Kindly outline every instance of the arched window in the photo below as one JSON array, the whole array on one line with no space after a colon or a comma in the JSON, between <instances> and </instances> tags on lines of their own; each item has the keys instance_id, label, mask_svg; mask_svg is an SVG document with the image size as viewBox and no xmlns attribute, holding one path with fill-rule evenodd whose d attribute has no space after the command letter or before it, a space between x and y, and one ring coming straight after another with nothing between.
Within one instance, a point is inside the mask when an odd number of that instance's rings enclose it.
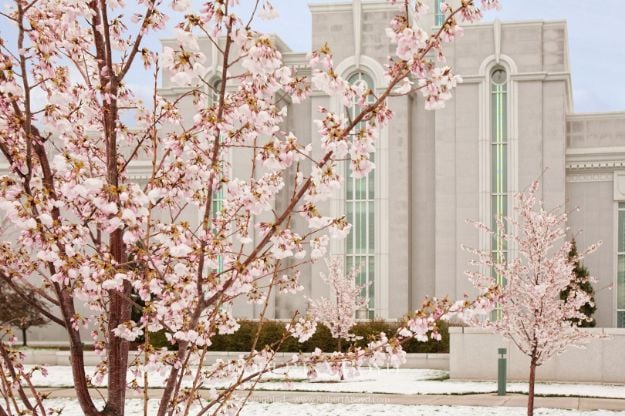
<instances>
[{"instance_id":1,"label":"arched window","mask_svg":"<svg viewBox=\"0 0 625 416\"><path fill-rule=\"evenodd\" d=\"M445 21L445 16L443 12L441 10L441 6L442 0L435 0L434 3L435 22L435 26L442 26Z\"/></svg>"},{"instance_id":2,"label":"arched window","mask_svg":"<svg viewBox=\"0 0 625 416\"><path fill-rule=\"evenodd\" d=\"M371 172L364 178L352 178L349 163L346 163L345 181L346 185L345 204L347 221L352 224L352 229L346 239L346 269L351 270L354 266L360 270L357 279L357 284L364 285L361 295L367 299L368 310L365 316L359 314L357 318L374 318L375 298L375 221L375 173ZM364 83L370 89L375 88L372 78L366 73L359 71L351 75L347 80L351 84ZM349 109L349 116L353 119L361 110L355 101ZM350 133L355 136L363 126L362 124L357 126ZM373 153L370 158L375 162Z\"/></svg>"},{"instance_id":3,"label":"arched window","mask_svg":"<svg viewBox=\"0 0 625 416\"><path fill-rule=\"evenodd\" d=\"M211 209L211 218L217 217L221 212L223 208L224 198L224 190L220 183L218 188L212 192ZM219 102L221 88L222 84L221 79L216 78L209 84L210 86L208 93L210 106L217 106ZM217 272L223 271L223 257L219 255L218 260L219 265Z\"/></svg>"},{"instance_id":4,"label":"arched window","mask_svg":"<svg viewBox=\"0 0 625 416\"><path fill-rule=\"evenodd\" d=\"M217 105L219 101L222 84L221 79L216 78L209 84L210 86L208 93L209 97L209 105ZM219 213L223 207L223 190L221 186L213 193L212 202L212 213L213 217Z\"/></svg>"},{"instance_id":5,"label":"arched window","mask_svg":"<svg viewBox=\"0 0 625 416\"><path fill-rule=\"evenodd\" d=\"M494 231L497 227L497 219L505 217L508 212L508 135L507 96L507 72L501 67L497 67L491 72L490 81L490 94L491 154L491 225ZM491 249L497 262L501 262L507 258L507 246L503 238L494 233L491 244ZM504 284L504 276L496 275L497 283Z\"/></svg>"},{"instance_id":6,"label":"arched window","mask_svg":"<svg viewBox=\"0 0 625 416\"><path fill-rule=\"evenodd\" d=\"M221 79L217 78L211 82L209 83L210 87L208 92L209 100L209 105L217 105L219 101L222 82L221 83Z\"/></svg>"}]
</instances>

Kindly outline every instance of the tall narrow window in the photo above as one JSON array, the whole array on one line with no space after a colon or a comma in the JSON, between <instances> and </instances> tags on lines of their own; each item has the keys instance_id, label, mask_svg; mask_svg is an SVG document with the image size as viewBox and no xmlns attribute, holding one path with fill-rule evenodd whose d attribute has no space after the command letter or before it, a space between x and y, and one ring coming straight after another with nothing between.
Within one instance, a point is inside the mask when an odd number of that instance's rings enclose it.
<instances>
[{"instance_id":1,"label":"tall narrow window","mask_svg":"<svg viewBox=\"0 0 625 416\"><path fill-rule=\"evenodd\" d=\"M216 218L221 215L222 209L223 209L224 197L223 187L220 183L216 191L214 191L212 195L211 212L211 218ZM220 273L224 270L224 261L223 256L219 255L217 259L218 264L217 268L217 272Z\"/></svg>"},{"instance_id":2,"label":"tall narrow window","mask_svg":"<svg viewBox=\"0 0 625 416\"><path fill-rule=\"evenodd\" d=\"M507 215L508 197L508 185L507 170L508 166L507 147L508 142L507 131L507 74L503 68L498 67L491 72L491 112L490 116L491 121L491 226L493 230L497 229L497 220L502 219ZM505 240L495 233L491 242L491 248L496 262L503 262L507 257L507 248ZM497 273L496 279L499 284L504 284L504 277ZM495 312L496 318L500 317L501 312L498 308Z\"/></svg>"},{"instance_id":3,"label":"tall narrow window","mask_svg":"<svg viewBox=\"0 0 625 416\"><path fill-rule=\"evenodd\" d=\"M368 309L366 313L359 314L358 318L374 319L375 297L374 275L375 269L375 177L374 172L370 172L365 178L352 178L349 162L346 162L346 171L345 178L346 188L345 203L347 220L353 226L346 240L346 269L351 270L354 266L360 270L357 279L357 284L363 285L362 295L367 301ZM373 89L373 81L368 75L362 72L357 72L348 78L349 84L364 83L368 88ZM355 101L349 109L349 114L352 119L358 114L359 108ZM356 136L363 125L358 125L351 132ZM374 161L374 154L371 159Z\"/></svg>"},{"instance_id":4,"label":"tall narrow window","mask_svg":"<svg viewBox=\"0 0 625 416\"><path fill-rule=\"evenodd\" d=\"M221 87L221 80L219 79L214 79L210 84L210 90L208 93L209 101L209 105L214 106L212 105L217 106L219 102Z\"/></svg>"},{"instance_id":5,"label":"tall narrow window","mask_svg":"<svg viewBox=\"0 0 625 416\"><path fill-rule=\"evenodd\" d=\"M441 6L442 0L435 0L434 3L435 22L435 26L442 26L445 21L445 16L443 12L441 10Z\"/></svg>"},{"instance_id":6,"label":"tall narrow window","mask_svg":"<svg viewBox=\"0 0 625 416\"><path fill-rule=\"evenodd\" d=\"M617 260L617 306L616 304L617 312L617 327L625 328L625 203L620 202L618 206L618 237Z\"/></svg>"},{"instance_id":7,"label":"tall narrow window","mask_svg":"<svg viewBox=\"0 0 625 416\"><path fill-rule=\"evenodd\" d=\"M223 207L224 197L223 187L220 183L216 190L212 193L211 210L211 218L216 218L221 212ZM209 93L209 105L213 106L217 106L219 102L221 87L221 79L216 79L210 84L211 86ZM217 272L223 272L223 257L219 255L218 260L219 265ZM221 169L223 169L223 161L220 161Z\"/></svg>"}]
</instances>

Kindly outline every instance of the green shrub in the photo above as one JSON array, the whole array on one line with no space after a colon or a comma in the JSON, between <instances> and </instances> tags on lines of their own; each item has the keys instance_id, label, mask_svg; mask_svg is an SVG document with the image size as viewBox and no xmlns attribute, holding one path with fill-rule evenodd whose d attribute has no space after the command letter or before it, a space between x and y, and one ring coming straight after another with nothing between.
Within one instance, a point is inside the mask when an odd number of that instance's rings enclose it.
<instances>
[{"instance_id":1,"label":"green shrub","mask_svg":"<svg viewBox=\"0 0 625 416\"><path fill-rule=\"evenodd\" d=\"M295 351L309 352L313 352L315 348L319 348L323 351L336 351L338 348L338 340L332 337L331 332L326 326L319 324L315 333L308 341L299 345L299 350ZM298 341L294 339L297 342Z\"/></svg>"},{"instance_id":2,"label":"green shrub","mask_svg":"<svg viewBox=\"0 0 625 416\"><path fill-rule=\"evenodd\" d=\"M447 322L439 321L438 323L439 331L442 337L441 341L434 341L430 340L427 342L420 342L415 339L409 340L404 346L405 351L409 353L449 353L449 327Z\"/></svg>"},{"instance_id":3,"label":"green shrub","mask_svg":"<svg viewBox=\"0 0 625 416\"><path fill-rule=\"evenodd\" d=\"M170 349L174 349L175 346L172 346L167 339L165 334L166 334L165 330L160 330L156 332L149 332L149 338L150 344L156 349L160 349L164 347Z\"/></svg>"},{"instance_id":4,"label":"green shrub","mask_svg":"<svg viewBox=\"0 0 625 416\"><path fill-rule=\"evenodd\" d=\"M209 349L213 351L251 351L252 342L258 329L259 321L240 320L240 329L232 335L217 335L212 338L212 344ZM282 352L312 352L317 347L324 351L335 351L338 347L338 341L332 337L329 328L319 324L316 332L307 342L300 343L292 337L288 337L279 349ZM354 334L363 338L355 342L356 346L364 347L374 337L383 332L390 336L394 335L399 327L400 323L378 320L357 322L352 330ZM447 323L440 321L439 325L442 341L419 342L415 340L410 340L403 344L407 353L449 353L449 335ZM276 321L264 321L256 348L258 350L263 348L267 345L274 347L286 331L284 322ZM342 342L343 351L353 343Z\"/></svg>"}]
</instances>

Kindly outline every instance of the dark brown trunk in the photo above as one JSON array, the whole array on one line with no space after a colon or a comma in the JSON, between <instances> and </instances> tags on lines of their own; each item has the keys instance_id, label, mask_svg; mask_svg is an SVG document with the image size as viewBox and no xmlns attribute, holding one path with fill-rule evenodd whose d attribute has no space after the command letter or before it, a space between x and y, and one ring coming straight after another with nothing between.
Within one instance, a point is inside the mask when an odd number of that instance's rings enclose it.
<instances>
[{"instance_id":1,"label":"dark brown trunk","mask_svg":"<svg viewBox=\"0 0 625 416\"><path fill-rule=\"evenodd\" d=\"M177 391L177 382L180 370L180 367L170 366L170 373L167 379L166 384L160 399L159 408L157 412L157 416L165 416L168 407L171 400L175 395ZM184 362L189 353L188 348L188 344L186 341L178 342L178 351L176 355L176 360L179 362ZM195 310L190 320L191 327L195 327L201 315L203 308L201 303Z\"/></svg>"},{"instance_id":2,"label":"dark brown trunk","mask_svg":"<svg viewBox=\"0 0 625 416\"><path fill-rule=\"evenodd\" d=\"M104 415L119 416L124 416L124 410L125 396L127 385L127 369L128 363L129 341L115 336L112 331L119 325L131 319L131 305L126 299L130 294L131 290L129 282L124 282L123 295L114 290L109 291L109 334L108 357L109 370L108 379L108 400L103 412Z\"/></svg>"},{"instance_id":3,"label":"dark brown trunk","mask_svg":"<svg viewBox=\"0 0 625 416\"><path fill-rule=\"evenodd\" d=\"M23 327L21 328L22 334L23 341L22 344L25 348L27 345L27 329Z\"/></svg>"},{"instance_id":4,"label":"dark brown trunk","mask_svg":"<svg viewBox=\"0 0 625 416\"><path fill-rule=\"evenodd\" d=\"M83 346L79 339L76 341L77 337L71 334L77 332L70 328L70 363L72 370L73 381L77 399L85 416L99 416L99 412L93 403L89 394L87 381L85 373L84 352Z\"/></svg>"},{"instance_id":5,"label":"dark brown trunk","mask_svg":"<svg viewBox=\"0 0 625 416\"><path fill-rule=\"evenodd\" d=\"M533 355L531 359L530 368L529 382L528 395L527 416L533 416L534 406L534 393L535 383L536 369L537 367L535 355Z\"/></svg>"},{"instance_id":6,"label":"dark brown trunk","mask_svg":"<svg viewBox=\"0 0 625 416\"><path fill-rule=\"evenodd\" d=\"M84 354L84 348L78 330L74 329L72 325L71 320L75 313L72 297L55 282L55 288L63 315L70 344L70 363L72 370L73 381L77 399L85 416L98 416L99 413L93 402L89 393L87 380L85 371Z\"/></svg>"},{"instance_id":7,"label":"dark brown trunk","mask_svg":"<svg viewBox=\"0 0 625 416\"><path fill-rule=\"evenodd\" d=\"M157 416L163 416L167 413L167 409L176 388L177 380L179 373L179 367L170 366L171 370L166 382L159 404L159 408L157 412ZM185 358L185 354L187 351L187 342L179 342L178 352L176 356L177 361L183 362Z\"/></svg>"},{"instance_id":8,"label":"dark brown trunk","mask_svg":"<svg viewBox=\"0 0 625 416\"><path fill-rule=\"evenodd\" d=\"M117 98L119 81L114 74L108 18L107 13L106 2L94 2L90 4L96 12L93 21L94 28L101 24L103 29L100 35L94 37L98 57L102 59L100 71L107 67L106 75L101 75L101 82L108 88L109 100L104 100L102 110L102 121L106 143L107 182L114 191L110 196L110 201L119 205L119 189L118 152L116 138L116 125L118 118ZM127 386L127 373L129 342L114 335L112 330L130 319L132 306L127 299L130 295L131 289L129 282L124 282L122 294L115 290L109 291L108 336L108 398L102 414L113 416L124 416L125 395ZM111 233L109 242L111 256L118 265L126 262L126 249L123 240L123 230L117 229Z\"/></svg>"},{"instance_id":9,"label":"dark brown trunk","mask_svg":"<svg viewBox=\"0 0 625 416\"><path fill-rule=\"evenodd\" d=\"M113 334L113 329L131 319L132 304L127 300L131 293L131 285L125 280L122 293L115 290L109 290L108 357L109 372L108 377L108 399L102 414L113 416L124 416L125 395L127 386L127 373L129 346L129 341L118 337ZM110 237L110 250L113 257L118 264L126 262L125 248L122 238L122 230L115 230ZM118 180L115 163L110 162L109 183L117 188ZM111 145L109 150L110 160L113 161L117 159L116 144L114 136L110 140Z\"/></svg>"}]
</instances>

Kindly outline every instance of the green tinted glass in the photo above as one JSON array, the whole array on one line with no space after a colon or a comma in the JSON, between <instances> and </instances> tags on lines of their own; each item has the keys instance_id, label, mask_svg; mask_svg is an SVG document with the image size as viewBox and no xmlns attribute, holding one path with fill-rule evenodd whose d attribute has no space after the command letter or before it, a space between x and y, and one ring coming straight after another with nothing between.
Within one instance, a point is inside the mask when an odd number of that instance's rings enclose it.
<instances>
[{"instance_id":1,"label":"green tinted glass","mask_svg":"<svg viewBox=\"0 0 625 416\"><path fill-rule=\"evenodd\" d=\"M618 252L622 253L625 252L625 203L619 203L618 220L618 227L617 231L618 235Z\"/></svg>"},{"instance_id":2,"label":"green tinted glass","mask_svg":"<svg viewBox=\"0 0 625 416\"><path fill-rule=\"evenodd\" d=\"M368 288L369 298L369 305L372 309L374 305L375 293L374 277L375 265L375 260L373 256L369 256L368 263L368 280L369 284Z\"/></svg>"},{"instance_id":3,"label":"green tinted glass","mask_svg":"<svg viewBox=\"0 0 625 416\"><path fill-rule=\"evenodd\" d=\"M375 245L374 222L375 214L374 210L375 190L374 171L363 178L355 179L351 177L349 162L345 162L345 168L346 186L345 184L346 213L347 219L352 225L351 231L346 239L346 272L355 266L361 270L356 278L357 283L365 286L362 290L362 296L366 298L370 309L374 307L372 292L373 288L373 280L374 268L369 266L374 262ZM357 72L348 77L349 84L364 83L370 90L374 87L372 78L364 72ZM352 118L356 116L360 110L355 101L349 108L349 114ZM352 134L358 134L358 130L365 127L362 123L353 130ZM375 160L373 153L370 157Z\"/></svg>"},{"instance_id":4,"label":"green tinted glass","mask_svg":"<svg viewBox=\"0 0 625 416\"><path fill-rule=\"evenodd\" d=\"M491 72L490 87L490 116L491 148L490 163L491 211L491 230L498 230L497 219L504 220L508 212L508 169L507 126L508 122L507 111L507 74L503 68L496 68ZM496 233L491 236L491 249L496 263L504 262L507 257L507 246L506 241ZM491 273L499 284L505 284L505 276L498 275L493 268ZM501 310L497 309L492 316L498 320L501 316Z\"/></svg>"},{"instance_id":5,"label":"green tinted glass","mask_svg":"<svg viewBox=\"0 0 625 416\"><path fill-rule=\"evenodd\" d=\"M617 309L625 309L625 255L618 255L617 270Z\"/></svg>"}]
</instances>

